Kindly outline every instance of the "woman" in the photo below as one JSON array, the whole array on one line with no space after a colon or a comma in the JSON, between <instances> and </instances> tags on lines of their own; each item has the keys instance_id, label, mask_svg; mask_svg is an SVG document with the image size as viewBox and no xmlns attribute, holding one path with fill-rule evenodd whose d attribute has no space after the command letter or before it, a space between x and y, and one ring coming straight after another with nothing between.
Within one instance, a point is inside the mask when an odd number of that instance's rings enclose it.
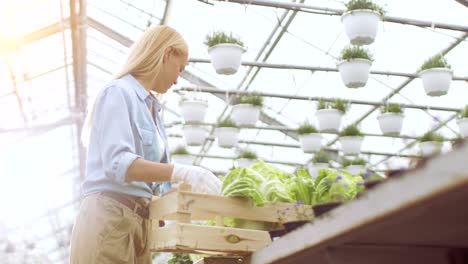
<instances>
[{"instance_id":1,"label":"woman","mask_svg":"<svg viewBox=\"0 0 468 264\"><path fill-rule=\"evenodd\" d=\"M104 87L97 98L92 109L88 114L83 131L83 141L88 147L86 177L83 186L84 198L72 233L70 260L71 264L114 263L151 263L148 236L150 227L148 217L148 206L152 195L160 195L170 190L170 183L183 181L192 185L194 191L210 193L219 193L221 183L211 172L199 167L167 163L169 158L165 130L159 117L160 105L153 93L164 94L177 81L179 74L183 71L188 59L188 46L179 33L167 26L158 26L147 30L131 49L127 62L120 74Z\"/></svg>"}]
</instances>

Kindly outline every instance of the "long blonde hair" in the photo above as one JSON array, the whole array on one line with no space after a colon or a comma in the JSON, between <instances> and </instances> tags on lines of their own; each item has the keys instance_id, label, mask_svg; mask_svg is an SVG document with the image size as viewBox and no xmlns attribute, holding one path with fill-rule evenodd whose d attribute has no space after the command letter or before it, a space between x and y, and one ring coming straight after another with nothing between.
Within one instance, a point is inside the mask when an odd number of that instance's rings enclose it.
<instances>
[{"instance_id":1,"label":"long blonde hair","mask_svg":"<svg viewBox=\"0 0 468 264\"><path fill-rule=\"evenodd\" d=\"M118 79L128 74L132 74L136 78L141 78L149 81L152 85L158 77L162 68L165 51L170 47L177 56L188 56L188 46L186 42L178 32L169 26L155 26L147 29L142 35L139 40L134 43L131 48L126 63L120 71L115 75L114 79ZM92 127L94 120L94 115L96 104L100 93L98 93L88 112L88 113L84 122L81 137L82 142L85 147L88 147Z\"/></svg>"}]
</instances>

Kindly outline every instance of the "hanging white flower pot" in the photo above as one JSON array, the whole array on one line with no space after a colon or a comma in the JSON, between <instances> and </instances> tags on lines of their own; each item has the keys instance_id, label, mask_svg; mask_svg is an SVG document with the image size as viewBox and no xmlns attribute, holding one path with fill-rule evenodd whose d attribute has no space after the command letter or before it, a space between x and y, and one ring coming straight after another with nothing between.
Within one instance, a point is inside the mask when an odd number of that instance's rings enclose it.
<instances>
[{"instance_id":1,"label":"hanging white flower pot","mask_svg":"<svg viewBox=\"0 0 468 264\"><path fill-rule=\"evenodd\" d=\"M217 130L218 145L222 147L231 148L229 147L234 147L237 145L238 141L239 129L235 127L218 127Z\"/></svg>"},{"instance_id":2,"label":"hanging white flower pot","mask_svg":"<svg viewBox=\"0 0 468 264\"><path fill-rule=\"evenodd\" d=\"M459 127L459 130L463 137L468 137L468 118L462 118L457 120L457 123Z\"/></svg>"},{"instance_id":3,"label":"hanging white flower pot","mask_svg":"<svg viewBox=\"0 0 468 264\"><path fill-rule=\"evenodd\" d=\"M342 15L341 20L344 26L346 34L350 40L353 45L368 45L374 42L378 29L378 24L380 20L380 14L376 11L365 9L359 9L346 12Z\"/></svg>"},{"instance_id":4,"label":"hanging white flower pot","mask_svg":"<svg viewBox=\"0 0 468 264\"><path fill-rule=\"evenodd\" d=\"M224 43L226 44L219 44L212 47L207 50L211 58L211 61L217 73L227 75L235 74L237 72L241 62L242 53L245 51L244 48L236 44L230 44Z\"/></svg>"},{"instance_id":5,"label":"hanging white flower pot","mask_svg":"<svg viewBox=\"0 0 468 264\"><path fill-rule=\"evenodd\" d=\"M319 109L321 110L317 110L316 115L317 121L318 119L318 124L320 131L329 132L335 132L339 130L341 122L342 116L343 115L339 110L333 109Z\"/></svg>"},{"instance_id":6,"label":"hanging white flower pot","mask_svg":"<svg viewBox=\"0 0 468 264\"><path fill-rule=\"evenodd\" d=\"M185 122L204 122L205 114L206 114L206 110L208 106L207 102L198 100L185 100L180 103L181 112Z\"/></svg>"},{"instance_id":7,"label":"hanging white flower pot","mask_svg":"<svg viewBox=\"0 0 468 264\"><path fill-rule=\"evenodd\" d=\"M260 107L249 104L238 104L233 106L232 113L232 118L236 125L241 126L254 126L258 120L260 115Z\"/></svg>"},{"instance_id":8,"label":"hanging white flower pot","mask_svg":"<svg viewBox=\"0 0 468 264\"><path fill-rule=\"evenodd\" d=\"M171 156L172 162L172 163L176 163L188 165L192 165L194 161L195 157L190 155L182 154L176 154Z\"/></svg>"},{"instance_id":9,"label":"hanging white flower pot","mask_svg":"<svg viewBox=\"0 0 468 264\"><path fill-rule=\"evenodd\" d=\"M345 154L356 154L360 153L363 139L363 137L359 136L343 136L339 139L341 146L341 151Z\"/></svg>"},{"instance_id":10,"label":"hanging white flower pot","mask_svg":"<svg viewBox=\"0 0 468 264\"><path fill-rule=\"evenodd\" d=\"M428 96L441 96L447 94L450 87L453 71L447 68L432 68L420 72L419 74L422 80L425 91Z\"/></svg>"},{"instance_id":11,"label":"hanging white flower pot","mask_svg":"<svg viewBox=\"0 0 468 264\"><path fill-rule=\"evenodd\" d=\"M249 167L258 161L254 159L252 159L240 158L236 160L237 166L238 167Z\"/></svg>"},{"instance_id":12,"label":"hanging white flower pot","mask_svg":"<svg viewBox=\"0 0 468 264\"><path fill-rule=\"evenodd\" d=\"M204 142L207 136L207 132L205 128L201 126L197 125L184 125L183 130L184 137L187 144L188 145L193 146L202 145Z\"/></svg>"},{"instance_id":13,"label":"hanging white flower pot","mask_svg":"<svg viewBox=\"0 0 468 264\"><path fill-rule=\"evenodd\" d=\"M377 117L382 133L386 135L399 135L401 131L403 123L404 115L400 113L388 112L384 113Z\"/></svg>"},{"instance_id":14,"label":"hanging white flower pot","mask_svg":"<svg viewBox=\"0 0 468 264\"><path fill-rule=\"evenodd\" d=\"M354 175L358 175L366 170L365 166L361 165L350 165L345 167L345 171L346 171Z\"/></svg>"},{"instance_id":15,"label":"hanging white flower pot","mask_svg":"<svg viewBox=\"0 0 468 264\"><path fill-rule=\"evenodd\" d=\"M343 82L349 88L355 88L364 87L366 84L370 73L371 61L366 59L351 59L353 60L339 62L337 65L339 71Z\"/></svg>"},{"instance_id":16,"label":"hanging white flower pot","mask_svg":"<svg viewBox=\"0 0 468 264\"><path fill-rule=\"evenodd\" d=\"M299 138L303 151L307 153L318 151L322 146L322 142L321 144L322 139L322 135L318 133L309 133L311 134L307 134L299 135Z\"/></svg>"},{"instance_id":17,"label":"hanging white flower pot","mask_svg":"<svg viewBox=\"0 0 468 264\"><path fill-rule=\"evenodd\" d=\"M441 151L443 144L442 142L432 141L428 141L424 142L420 142L419 145L420 152L422 156L428 156L432 155L439 154Z\"/></svg>"},{"instance_id":18,"label":"hanging white flower pot","mask_svg":"<svg viewBox=\"0 0 468 264\"><path fill-rule=\"evenodd\" d=\"M307 165L307 169L309 173L313 179L317 177L318 175L318 171L321 169L325 168L329 168L329 164L327 163L310 163Z\"/></svg>"}]
</instances>

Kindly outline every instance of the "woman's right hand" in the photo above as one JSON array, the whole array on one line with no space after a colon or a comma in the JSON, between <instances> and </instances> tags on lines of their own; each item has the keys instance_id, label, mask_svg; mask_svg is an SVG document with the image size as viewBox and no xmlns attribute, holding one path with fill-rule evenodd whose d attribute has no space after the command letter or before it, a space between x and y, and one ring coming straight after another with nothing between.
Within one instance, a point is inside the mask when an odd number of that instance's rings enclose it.
<instances>
[{"instance_id":1,"label":"woman's right hand","mask_svg":"<svg viewBox=\"0 0 468 264\"><path fill-rule=\"evenodd\" d=\"M173 169L171 178L173 182L184 182L191 185L194 192L206 193L213 194L219 194L221 187L221 181L211 172L205 169L200 167L187 165L177 164L173 164Z\"/></svg>"}]
</instances>

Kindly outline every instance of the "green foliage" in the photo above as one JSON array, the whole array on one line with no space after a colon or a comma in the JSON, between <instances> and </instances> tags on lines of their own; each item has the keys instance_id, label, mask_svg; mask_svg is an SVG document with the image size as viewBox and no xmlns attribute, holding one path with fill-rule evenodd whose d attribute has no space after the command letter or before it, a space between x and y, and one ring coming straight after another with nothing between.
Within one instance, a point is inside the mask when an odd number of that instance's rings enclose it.
<instances>
[{"instance_id":1,"label":"green foliage","mask_svg":"<svg viewBox=\"0 0 468 264\"><path fill-rule=\"evenodd\" d=\"M420 68L419 72L429 69L434 68L444 68L451 69L451 66L443 56L443 55L438 54L440 55L436 55L428 59L424 62Z\"/></svg>"},{"instance_id":2,"label":"green foliage","mask_svg":"<svg viewBox=\"0 0 468 264\"><path fill-rule=\"evenodd\" d=\"M336 99L331 105L331 108L339 110L341 113L345 114L349 107L349 104L344 100L340 99Z\"/></svg>"},{"instance_id":3,"label":"green foliage","mask_svg":"<svg viewBox=\"0 0 468 264\"><path fill-rule=\"evenodd\" d=\"M340 61L350 61L354 59L364 59L368 60L372 62L373 60L372 54L366 49L360 46L351 46L344 49L343 49L339 58L337 59Z\"/></svg>"},{"instance_id":4,"label":"green foliage","mask_svg":"<svg viewBox=\"0 0 468 264\"><path fill-rule=\"evenodd\" d=\"M352 165L361 165L365 166L367 163L367 161L361 158L359 158L352 160L348 159L344 159L342 163L342 166L345 167Z\"/></svg>"},{"instance_id":5,"label":"green foliage","mask_svg":"<svg viewBox=\"0 0 468 264\"><path fill-rule=\"evenodd\" d=\"M466 107L460 111L459 117L462 118L468 118L468 106L464 106Z\"/></svg>"},{"instance_id":6,"label":"green foliage","mask_svg":"<svg viewBox=\"0 0 468 264\"><path fill-rule=\"evenodd\" d=\"M189 254L187 253L172 253L172 257L169 259L167 263L170 264L193 264L193 262L191 259Z\"/></svg>"},{"instance_id":7,"label":"green foliage","mask_svg":"<svg viewBox=\"0 0 468 264\"><path fill-rule=\"evenodd\" d=\"M311 161L314 163L329 163L330 159L330 157L325 151L321 150L317 152L316 152L313 157Z\"/></svg>"},{"instance_id":8,"label":"green foliage","mask_svg":"<svg viewBox=\"0 0 468 264\"><path fill-rule=\"evenodd\" d=\"M347 100L340 99L336 99L332 102L328 102L321 99L318 101L317 110L326 109L334 109L339 110L344 115L349 108L349 104L345 101Z\"/></svg>"},{"instance_id":9,"label":"green foliage","mask_svg":"<svg viewBox=\"0 0 468 264\"><path fill-rule=\"evenodd\" d=\"M420 138L420 142L430 142L428 141L443 142L445 140L444 137L439 134L435 132L427 132Z\"/></svg>"},{"instance_id":10,"label":"green foliage","mask_svg":"<svg viewBox=\"0 0 468 264\"><path fill-rule=\"evenodd\" d=\"M380 109L381 113L388 113L386 112L395 113L403 113L403 112L399 104L395 103L384 104Z\"/></svg>"},{"instance_id":11,"label":"green foliage","mask_svg":"<svg viewBox=\"0 0 468 264\"><path fill-rule=\"evenodd\" d=\"M225 44L223 43L231 44L235 44L244 47L244 43L238 37L234 37L232 33L229 34L229 35L221 31L216 31L207 35L204 44L208 46L208 47L212 47L219 44Z\"/></svg>"},{"instance_id":12,"label":"green foliage","mask_svg":"<svg viewBox=\"0 0 468 264\"><path fill-rule=\"evenodd\" d=\"M217 125L217 127L231 127L236 128L237 126L233 120L229 118L227 118L223 120L218 122Z\"/></svg>"},{"instance_id":13,"label":"green foliage","mask_svg":"<svg viewBox=\"0 0 468 264\"><path fill-rule=\"evenodd\" d=\"M313 196L313 204L318 204L332 202L342 202L350 200L354 198L360 192L364 190L363 185L364 181L361 176L357 175L352 175L347 172L343 171L339 171L332 169L320 169L317 177L314 181L315 189Z\"/></svg>"},{"instance_id":14,"label":"green foliage","mask_svg":"<svg viewBox=\"0 0 468 264\"><path fill-rule=\"evenodd\" d=\"M330 104L322 99L319 99L317 106L317 110L326 109L328 108L329 105Z\"/></svg>"},{"instance_id":15,"label":"green foliage","mask_svg":"<svg viewBox=\"0 0 468 264\"><path fill-rule=\"evenodd\" d=\"M188 150L184 147L182 146L177 147L171 154L174 155L185 155L189 154Z\"/></svg>"},{"instance_id":16,"label":"green foliage","mask_svg":"<svg viewBox=\"0 0 468 264\"><path fill-rule=\"evenodd\" d=\"M306 122L300 126L299 127L297 130L297 134L302 135L314 133L318 133L318 131L316 127L307 122Z\"/></svg>"},{"instance_id":17,"label":"green foliage","mask_svg":"<svg viewBox=\"0 0 468 264\"><path fill-rule=\"evenodd\" d=\"M362 134L359 129L356 125L351 125L347 127L340 132L340 136L362 136Z\"/></svg>"},{"instance_id":18,"label":"green foliage","mask_svg":"<svg viewBox=\"0 0 468 264\"><path fill-rule=\"evenodd\" d=\"M235 104L249 104L260 107L263 105L263 97L259 96L254 93L252 94L246 94L233 98L232 103Z\"/></svg>"},{"instance_id":19,"label":"green foliage","mask_svg":"<svg viewBox=\"0 0 468 264\"><path fill-rule=\"evenodd\" d=\"M238 156L237 158L252 159L257 159L257 155L253 152L249 151L242 151Z\"/></svg>"},{"instance_id":20,"label":"green foliage","mask_svg":"<svg viewBox=\"0 0 468 264\"><path fill-rule=\"evenodd\" d=\"M347 13L349 11L361 9L365 9L372 10L377 12L382 16L384 16L386 12L384 9L376 4L369 0L350 0L349 2L345 4Z\"/></svg>"}]
</instances>

